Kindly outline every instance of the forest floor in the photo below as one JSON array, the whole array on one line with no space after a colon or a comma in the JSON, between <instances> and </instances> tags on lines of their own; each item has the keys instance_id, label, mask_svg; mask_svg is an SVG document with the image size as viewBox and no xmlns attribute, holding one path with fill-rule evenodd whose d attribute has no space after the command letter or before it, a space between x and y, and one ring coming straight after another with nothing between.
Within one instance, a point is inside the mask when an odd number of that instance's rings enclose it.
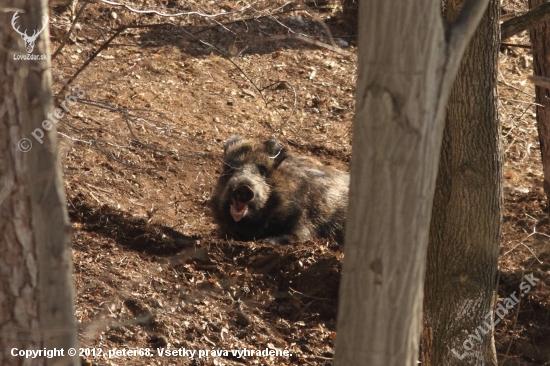
<instances>
[{"instance_id":1,"label":"forest floor","mask_svg":"<svg viewBox=\"0 0 550 366\"><path fill-rule=\"evenodd\" d=\"M57 126L72 228L77 317L80 327L81 346L89 349L83 358L87 365L331 365L334 347L338 285L344 248L329 240L277 246L256 242L240 242L221 238L209 214L208 201L220 171L223 142L234 134L262 140L275 137L295 152L313 157L346 171L350 160L357 58L354 38L348 34L339 5L326 4L318 8L276 0L259 2L247 7L243 2L190 0L145 0L134 7L168 13L195 11L218 15L214 18L195 14L165 17L139 13L103 3L89 3L75 31L52 65L56 93L122 24L147 24L156 26L126 29L86 67L71 85L79 85L81 100ZM532 56L529 48L507 47L501 51L499 87L505 161L505 210L500 262L499 295L502 300L518 289L525 273L541 279L495 329L499 362L504 365L541 365L550 364L550 257L548 221L535 119L534 89L526 77L532 73ZM69 11L57 8L51 14L52 53L59 46L70 25ZM503 14L524 11L525 1L504 1ZM158 354L157 349L186 349L185 355L169 356ZM265 350L259 355L233 355L230 350ZM529 37L524 33L508 41L528 45ZM117 349L139 350L137 355L112 354ZM282 356L265 355L266 349L289 353ZM322 48L317 43L330 44L329 31L335 44ZM148 348L153 351L149 357L138 353Z\"/></svg>"}]
</instances>

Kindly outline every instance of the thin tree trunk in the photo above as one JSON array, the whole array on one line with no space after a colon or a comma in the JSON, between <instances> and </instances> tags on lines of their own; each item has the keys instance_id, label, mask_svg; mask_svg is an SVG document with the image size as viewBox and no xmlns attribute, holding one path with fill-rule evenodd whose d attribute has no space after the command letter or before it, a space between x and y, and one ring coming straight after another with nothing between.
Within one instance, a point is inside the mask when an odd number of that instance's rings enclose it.
<instances>
[{"instance_id":1,"label":"thin tree trunk","mask_svg":"<svg viewBox=\"0 0 550 366\"><path fill-rule=\"evenodd\" d=\"M34 141L31 151L24 153L33 131L53 112L49 55L49 33L47 27L38 38L31 54L48 54L46 61L31 61L15 59L14 55L26 55L25 43L10 25L15 12L0 12L0 21L3 26L0 36L0 135L0 365L30 364L51 365L75 365L79 363L78 357L67 357L68 349L77 346L77 330L74 312L73 286L71 277L72 265L69 237L70 232L55 132L55 126L49 131L44 130L43 144ZM7 8L21 9L17 20L20 30L28 29L28 36L42 27L47 3L27 0L2 4ZM27 359L12 356L13 347L20 350L63 349L64 357ZM29 140L18 143L23 137Z\"/></svg>"},{"instance_id":2,"label":"thin tree trunk","mask_svg":"<svg viewBox=\"0 0 550 366\"><path fill-rule=\"evenodd\" d=\"M550 98L550 90L539 86L535 86L536 101L537 105L536 110L537 126L543 167L544 179L543 185L547 198L547 207L550 207ZM533 60L534 74L545 77L550 77L550 61L548 57L550 50L550 20L537 25L530 33L531 42L533 46ZM546 0L529 0L529 8L535 8L546 3Z\"/></svg>"},{"instance_id":3,"label":"thin tree trunk","mask_svg":"<svg viewBox=\"0 0 550 366\"><path fill-rule=\"evenodd\" d=\"M465 53L449 99L430 230L424 298L424 327L421 356L422 365L497 365L494 344L492 306L497 270L498 251L501 234L502 182L502 162L500 146L500 129L497 106L497 71L499 43L499 20L500 6L498 0L491 0L483 18ZM452 19L458 10L457 4L449 3L446 8L446 17Z\"/></svg>"},{"instance_id":4,"label":"thin tree trunk","mask_svg":"<svg viewBox=\"0 0 550 366\"><path fill-rule=\"evenodd\" d=\"M419 0L371 0L359 2L359 66L351 168L351 180L344 263L341 285L335 360L336 366L361 365L416 365L421 328L423 284L430 218L444 123L445 104L465 47L484 11L488 1L468 0L456 22L444 27L438 2Z\"/></svg>"}]
</instances>

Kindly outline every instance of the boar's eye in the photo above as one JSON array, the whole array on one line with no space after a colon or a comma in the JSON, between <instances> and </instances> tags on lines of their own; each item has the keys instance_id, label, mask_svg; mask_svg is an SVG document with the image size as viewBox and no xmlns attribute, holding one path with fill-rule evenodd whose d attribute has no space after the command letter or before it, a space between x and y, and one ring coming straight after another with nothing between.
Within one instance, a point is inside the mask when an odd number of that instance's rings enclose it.
<instances>
[{"instance_id":1,"label":"boar's eye","mask_svg":"<svg viewBox=\"0 0 550 366\"><path fill-rule=\"evenodd\" d=\"M260 164L258 165L257 166L258 170L261 175L265 177L266 176L268 175L268 170L266 166Z\"/></svg>"}]
</instances>

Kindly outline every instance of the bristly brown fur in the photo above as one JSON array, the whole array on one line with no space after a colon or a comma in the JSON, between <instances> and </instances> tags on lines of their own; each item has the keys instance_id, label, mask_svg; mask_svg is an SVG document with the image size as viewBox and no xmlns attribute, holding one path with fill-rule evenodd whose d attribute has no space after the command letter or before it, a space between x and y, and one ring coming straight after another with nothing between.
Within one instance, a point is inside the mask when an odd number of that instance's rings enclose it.
<instances>
[{"instance_id":1,"label":"bristly brown fur","mask_svg":"<svg viewBox=\"0 0 550 366\"><path fill-rule=\"evenodd\" d=\"M349 184L349 174L323 164L312 158L291 154L275 139L262 142L255 140L246 140L239 136L232 136L224 146L223 171L214 190L211 202L212 213L215 221L223 234L241 240L258 240L263 239L273 243L279 243L295 241L305 241L311 238L331 237L342 244L344 238L345 224ZM240 215L231 216L237 206Z\"/></svg>"}]
</instances>

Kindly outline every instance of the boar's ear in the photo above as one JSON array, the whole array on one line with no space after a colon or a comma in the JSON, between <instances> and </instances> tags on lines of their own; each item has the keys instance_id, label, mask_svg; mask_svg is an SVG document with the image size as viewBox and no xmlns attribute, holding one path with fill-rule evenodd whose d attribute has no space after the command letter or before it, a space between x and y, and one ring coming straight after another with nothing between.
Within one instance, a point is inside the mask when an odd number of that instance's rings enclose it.
<instances>
[{"instance_id":1,"label":"boar's ear","mask_svg":"<svg viewBox=\"0 0 550 366\"><path fill-rule=\"evenodd\" d=\"M224 146L224 154L226 154L229 148L234 144L242 140L243 139L242 136L238 135L235 135L229 138Z\"/></svg>"},{"instance_id":2,"label":"boar's ear","mask_svg":"<svg viewBox=\"0 0 550 366\"><path fill-rule=\"evenodd\" d=\"M264 146L269 156L269 158L274 160L274 164L277 165L281 163L282 161L288 157L287 153L286 148L281 145L276 139L271 139L264 142Z\"/></svg>"}]
</instances>

